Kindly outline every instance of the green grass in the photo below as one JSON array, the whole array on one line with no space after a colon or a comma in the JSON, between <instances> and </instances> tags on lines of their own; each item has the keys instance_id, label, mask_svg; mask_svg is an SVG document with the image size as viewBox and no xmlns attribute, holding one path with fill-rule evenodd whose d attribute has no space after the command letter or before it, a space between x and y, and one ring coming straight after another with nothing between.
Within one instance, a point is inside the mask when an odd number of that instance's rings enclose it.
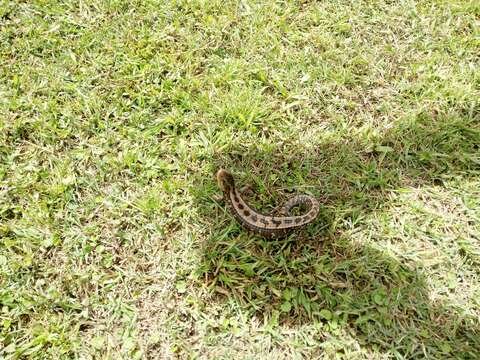
<instances>
[{"instance_id":1,"label":"green grass","mask_svg":"<svg viewBox=\"0 0 480 360\"><path fill-rule=\"evenodd\" d=\"M479 27L480 7L476 1L254 1L38 1L0 1L0 357L6 359L33 358L132 359L141 358L277 359L282 358L383 359L389 358L476 359L480 351L480 129ZM295 193L311 193L322 203L318 221L285 239L272 241L247 234L214 196L219 193L213 175L220 166L233 171L240 185L253 185L251 203L267 212Z\"/></svg>"}]
</instances>

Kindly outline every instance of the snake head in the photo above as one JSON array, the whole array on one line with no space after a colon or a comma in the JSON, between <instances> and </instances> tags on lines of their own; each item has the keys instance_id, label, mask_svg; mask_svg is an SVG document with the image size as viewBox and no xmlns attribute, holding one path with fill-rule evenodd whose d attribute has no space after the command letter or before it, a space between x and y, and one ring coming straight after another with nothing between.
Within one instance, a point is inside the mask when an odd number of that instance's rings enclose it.
<instances>
[{"instance_id":1,"label":"snake head","mask_svg":"<svg viewBox=\"0 0 480 360\"><path fill-rule=\"evenodd\" d=\"M227 193L232 189L235 187L233 175L223 169L219 169L216 175L216 176L219 188L225 193Z\"/></svg>"}]
</instances>

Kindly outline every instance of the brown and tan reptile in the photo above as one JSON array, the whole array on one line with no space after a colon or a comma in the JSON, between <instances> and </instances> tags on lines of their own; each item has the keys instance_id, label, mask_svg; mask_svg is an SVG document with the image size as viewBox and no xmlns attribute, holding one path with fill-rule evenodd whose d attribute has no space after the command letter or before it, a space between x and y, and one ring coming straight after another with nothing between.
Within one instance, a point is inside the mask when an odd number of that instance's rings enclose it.
<instances>
[{"instance_id":1,"label":"brown and tan reptile","mask_svg":"<svg viewBox=\"0 0 480 360\"><path fill-rule=\"evenodd\" d=\"M220 169L216 175L217 181L220 188L229 202L234 217L247 229L253 232L266 237L276 238L285 236L292 230L298 228L311 222L315 219L319 211L319 205L316 199L308 195L298 195L293 197L282 206L279 212L279 216L273 216L261 214L250 207L243 199L240 192L235 186L234 177L224 169ZM308 210L305 214L298 216L291 216L290 211L293 207L304 204L308 206Z\"/></svg>"}]
</instances>

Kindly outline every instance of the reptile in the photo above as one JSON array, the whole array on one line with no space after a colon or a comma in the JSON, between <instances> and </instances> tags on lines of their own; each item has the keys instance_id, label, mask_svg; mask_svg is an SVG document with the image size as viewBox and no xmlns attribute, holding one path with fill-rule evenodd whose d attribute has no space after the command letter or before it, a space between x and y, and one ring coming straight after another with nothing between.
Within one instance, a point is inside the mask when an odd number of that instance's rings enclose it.
<instances>
[{"instance_id":1,"label":"reptile","mask_svg":"<svg viewBox=\"0 0 480 360\"><path fill-rule=\"evenodd\" d=\"M317 217L319 210L319 204L317 200L311 196L302 194L294 196L281 207L278 213L279 216L265 215L258 212L250 207L241 196L241 192L235 187L235 183L233 175L224 169L219 169L216 175L219 188L223 191L225 199L230 203L231 210L234 216L244 228L265 237L277 238L286 236L290 231L305 225L311 222ZM300 205L304 205L308 206L308 211L302 215L295 216L291 214L290 209Z\"/></svg>"}]
</instances>

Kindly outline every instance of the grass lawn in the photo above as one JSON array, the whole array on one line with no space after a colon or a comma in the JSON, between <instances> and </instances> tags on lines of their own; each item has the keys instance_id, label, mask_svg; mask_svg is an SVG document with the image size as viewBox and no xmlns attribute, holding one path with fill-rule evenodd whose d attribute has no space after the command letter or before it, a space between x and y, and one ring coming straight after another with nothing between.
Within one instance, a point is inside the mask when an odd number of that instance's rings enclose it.
<instances>
[{"instance_id":1,"label":"grass lawn","mask_svg":"<svg viewBox=\"0 0 480 360\"><path fill-rule=\"evenodd\" d=\"M479 359L480 349L480 2L472 0L378 1L190 1L54 0L0 1L0 359L153 359L157 358L208 359ZM220 166L232 171L240 185L252 185L251 204L266 213L296 193L308 193L319 199L321 206L318 220L285 239L267 240L245 232L214 196L220 194L213 175Z\"/></svg>"}]
</instances>

